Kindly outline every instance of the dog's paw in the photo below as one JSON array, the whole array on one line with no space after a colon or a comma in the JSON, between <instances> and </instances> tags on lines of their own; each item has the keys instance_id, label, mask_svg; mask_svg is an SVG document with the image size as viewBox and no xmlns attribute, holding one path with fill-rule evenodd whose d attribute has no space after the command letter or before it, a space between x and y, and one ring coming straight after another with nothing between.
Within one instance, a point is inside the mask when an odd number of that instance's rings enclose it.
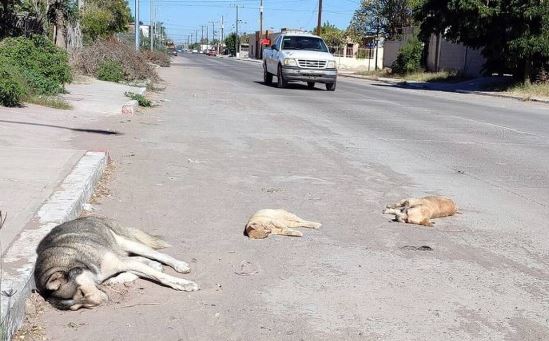
<instances>
[{"instance_id":1,"label":"dog's paw","mask_svg":"<svg viewBox=\"0 0 549 341\"><path fill-rule=\"evenodd\" d=\"M135 281L138 277L138 276L132 273L128 272L125 272L118 275L107 280L105 283L110 285L128 283Z\"/></svg>"},{"instance_id":2,"label":"dog's paw","mask_svg":"<svg viewBox=\"0 0 549 341\"><path fill-rule=\"evenodd\" d=\"M199 287L197 283L190 281L182 279L176 279L178 280L174 280L171 284L171 287L175 289L175 290L184 291L190 292L199 290Z\"/></svg>"},{"instance_id":3,"label":"dog's paw","mask_svg":"<svg viewBox=\"0 0 549 341\"><path fill-rule=\"evenodd\" d=\"M320 223L316 223L311 225L313 229L318 229L323 225Z\"/></svg>"},{"instance_id":4,"label":"dog's paw","mask_svg":"<svg viewBox=\"0 0 549 341\"><path fill-rule=\"evenodd\" d=\"M150 260L150 262L148 264L149 266L158 271L163 272L163 267L161 263L156 261Z\"/></svg>"},{"instance_id":5,"label":"dog's paw","mask_svg":"<svg viewBox=\"0 0 549 341\"><path fill-rule=\"evenodd\" d=\"M173 264L173 269L178 272L181 273L190 273L191 271L190 266L185 262L181 261L177 261L177 262Z\"/></svg>"}]
</instances>

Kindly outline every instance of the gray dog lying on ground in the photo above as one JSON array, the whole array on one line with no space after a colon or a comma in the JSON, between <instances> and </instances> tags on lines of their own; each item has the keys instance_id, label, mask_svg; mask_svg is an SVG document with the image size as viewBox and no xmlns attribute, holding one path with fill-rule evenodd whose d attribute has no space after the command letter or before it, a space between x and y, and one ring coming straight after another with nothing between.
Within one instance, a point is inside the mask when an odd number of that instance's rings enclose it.
<instances>
[{"instance_id":1,"label":"gray dog lying on ground","mask_svg":"<svg viewBox=\"0 0 549 341\"><path fill-rule=\"evenodd\" d=\"M111 220L97 217L84 217L64 223L54 228L40 243L37 249L38 256L34 273L37 290L58 308L76 310L82 307L92 308L108 300L107 295L96 286L115 275L129 273L155 281L177 290L190 291L198 291L198 285L190 281L165 274L153 265L155 260L171 267L181 273L191 272L188 264L155 250L170 246L165 241L136 229L124 227ZM143 257L129 256L131 254Z\"/></svg>"}]
</instances>

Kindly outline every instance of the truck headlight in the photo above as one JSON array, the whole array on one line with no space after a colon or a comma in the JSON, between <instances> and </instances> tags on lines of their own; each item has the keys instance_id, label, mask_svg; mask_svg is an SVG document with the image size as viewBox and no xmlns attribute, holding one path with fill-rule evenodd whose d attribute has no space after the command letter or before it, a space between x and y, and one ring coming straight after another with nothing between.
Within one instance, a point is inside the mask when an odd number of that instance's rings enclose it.
<instances>
[{"instance_id":1,"label":"truck headlight","mask_svg":"<svg viewBox=\"0 0 549 341\"><path fill-rule=\"evenodd\" d=\"M285 60L284 58L284 65L287 66L297 66L297 61L294 59L290 58L286 58Z\"/></svg>"},{"instance_id":2,"label":"truck headlight","mask_svg":"<svg viewBox=\"0 0 549 341\"><path fill-rule=\"evenodd\" d=\"M334 69L332 68L336 68L336 62L334 61L328 61L327 66L327 68Z\"/></svg>"}]
</instances>

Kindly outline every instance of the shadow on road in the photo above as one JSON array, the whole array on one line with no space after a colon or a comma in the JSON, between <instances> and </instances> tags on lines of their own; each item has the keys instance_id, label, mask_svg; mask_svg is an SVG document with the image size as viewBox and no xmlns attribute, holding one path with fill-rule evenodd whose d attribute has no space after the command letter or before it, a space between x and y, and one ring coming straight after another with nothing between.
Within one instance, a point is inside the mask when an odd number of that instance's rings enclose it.
<instances>
[{"instance_id":1,"label":"shadow on road","mask_svg":"<svg viewBox=\"0 0 549 341\"><path fill-rule=\"evenodd\" d=\"M116 131L98 129L73 128L55 125L46 124L29 122L19 121L0 120L0 123L16 124L25 125L37 126L54 128L61 129L69 130L77 132L81 132L97 134L106 135L122 135L124 134Z\"/></svg>"},{"instance_id":2,"label":"shadow on road","mask_svg":"<svg viewBox=\"0 0 549 341\"><path fill-rule=\"evenodd\" d=\"M481 77L459 82L416 82L384 83L383 81L379 81L379 83L375 83L372 85L379 87L387 87L411 90L425 90L442 92L465 93L469 93L473 94L480 91L501 91L512 83L512 78L505 76L490 76L488 77Z\"/></svg>"},{"instance_id":3,"label":"shadow on road","mask_svg":"<svg viewBox=\"0 0 549 341\"><path fill-rule=\"evenodd\" d=\"M321 91L324 89L321 89L316 86L313 88L308 88L308 86L304 84L296 83L290 83L285 89L307 90L310 91ZM270 86L261 81L253 81L254 83L269 87L277 88L276 83L277 82L273 82Z\"/></svg>"}]
</instances>

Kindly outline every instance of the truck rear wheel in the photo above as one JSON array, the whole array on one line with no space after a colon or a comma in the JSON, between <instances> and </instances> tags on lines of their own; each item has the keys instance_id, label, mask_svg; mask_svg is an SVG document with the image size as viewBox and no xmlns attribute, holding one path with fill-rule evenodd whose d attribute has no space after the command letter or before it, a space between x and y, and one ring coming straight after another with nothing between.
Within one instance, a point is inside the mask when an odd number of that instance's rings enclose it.
<instances>
[{"instance_id":1,"label":"truck rear wheel","mask_svg":"<svg viewBox=\"0 0 549 341\"><path fill-rule=\"evenodd\" d=\"M284 78L282 72L282 68L279 64L278 68L277 79L277 84L278 88L283 88L287 87L288 83Z\"/></svg>"},{"instance_id":2,"label":"truck rear wheel","mask_svg":"<svg viewBox=\"0 0 549 341\"><path fill-rule=\"evenodd\" d=\"M335 82L333 83L326 83L326 89L329 91L335 91L336 87L336 83Z\"/></svg>"},{"instance_id":3,"label":"truck rear wheel","mask_svg":"<svg viewBox=\"0 0 549 341\"><path fill-rule=\"evenodd\" d=\"M271 85L273 80L273 74L269 73L267 70L267 68L265 64L264 66L264 83L267 85Z\"/></svg>"},{"instance_id":4,"label":"truck rear wheel","mask_svg":"<svg viewBox=\"0 0 549 341\"><path fill-rule=\"evenodd\" d=\"M315 86L315 82L307 82L307 86L309 89L313 89Z\"/></svg>"}]
</instances>

